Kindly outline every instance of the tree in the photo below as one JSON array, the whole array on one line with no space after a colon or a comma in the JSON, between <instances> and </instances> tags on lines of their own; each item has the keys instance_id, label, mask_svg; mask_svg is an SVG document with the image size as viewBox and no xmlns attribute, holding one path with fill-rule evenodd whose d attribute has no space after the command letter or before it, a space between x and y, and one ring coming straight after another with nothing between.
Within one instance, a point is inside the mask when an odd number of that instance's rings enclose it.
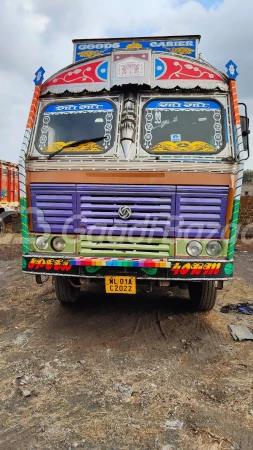
<instances>
[{"instance_id":1,"label":"tree","mask_svg":"<svg viewBox=\"0 0 253 450\"><path fill-rule=\"evenodd\" d=\"M243 182L245 183L249 183L253 182L253 170L245 170L244 173L243 178Z\"/></svg>"}]
</instances>

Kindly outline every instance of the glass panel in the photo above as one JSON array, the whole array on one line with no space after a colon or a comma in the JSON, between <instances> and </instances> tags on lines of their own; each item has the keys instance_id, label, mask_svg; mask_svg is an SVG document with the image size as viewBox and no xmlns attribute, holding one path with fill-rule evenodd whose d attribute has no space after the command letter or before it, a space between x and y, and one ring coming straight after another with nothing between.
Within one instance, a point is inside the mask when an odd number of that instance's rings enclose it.
<instances>
[{"instance_id":1,"label":"glass panel","mask_svg":"<svg viewBox=\"0 0 253 450\"><path fill-rule=\"evenodd\" d=\"M42 111L38 128L35 145L38 151L45 154L54 152L66 145L73 144L79 141L90 139L90 142L80 144L63 150L60 154L87 153L102 153L108 150L114 145L116 109L112 103L105 101L96 101L92 102L50 104ZM102 138L97 142L92 142L92 139Z\"/></svg>"},{"instance_id":2,"label":"glass panel","mask_svg":"<svg viewBox=\"0 0 253 450\"><path fill-rule=\"evenodd\" d=\"M170 100L163 99L151 101L144 106L142 120L142 147L147 151L151 153L158 153L162 154L167 153L216 153L224 148L223 126L222 107L218 102L201 100Z\"/></svg>"}]
</instances>

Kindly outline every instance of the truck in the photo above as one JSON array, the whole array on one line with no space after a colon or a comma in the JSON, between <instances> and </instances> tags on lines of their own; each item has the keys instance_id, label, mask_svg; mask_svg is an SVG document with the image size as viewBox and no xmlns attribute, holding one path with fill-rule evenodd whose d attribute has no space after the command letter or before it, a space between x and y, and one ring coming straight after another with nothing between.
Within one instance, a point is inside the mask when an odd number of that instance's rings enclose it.
<instances>
[{"instance_id":1,"label":"truck","mask_svg":"<svg viewBox=\"0 0 253 450\"><path fill-rule=\"evenodd\" d=\"M244 162L249 156L249 124L246 105L238 103L236 84L237 66L231 59L226 65L226 75L201 58L199 52L200 35L133 38L105 39L74 39L73 63L44 80L44 70L41 66L35 74L35 88L19 161L23 251L22 267L24 272L35 276L37 283L42 283L52 275L57 299L63 303L76 302L83 283L88 281L103 282L106 294L137 294L139 285L188 287L191 303L196 311L210 311L215 305L217 289L222 289L224 281L232 278L234 254Z\"/></svg>"},{"instance_id":2,"label":"truck","mask_svg":"<svg viewBox=\"0 0 253 450\"><path fill-rule=\"evenodd\" d=\"M13 219L18 216L19 208L19 176L18 165L4 160L0 160L0 233L5 229L10 229Z\"/></svg>"}]
</instances>

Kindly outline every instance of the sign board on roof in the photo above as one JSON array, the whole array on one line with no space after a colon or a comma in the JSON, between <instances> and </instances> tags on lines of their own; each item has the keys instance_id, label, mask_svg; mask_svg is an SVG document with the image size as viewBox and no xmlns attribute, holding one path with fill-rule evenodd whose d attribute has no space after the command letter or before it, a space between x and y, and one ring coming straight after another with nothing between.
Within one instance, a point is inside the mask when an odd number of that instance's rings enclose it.
<instances>
[{"instance_id":1,"label":"sign board on roof","mask_svg":"<svg viewBox=\"0 0 253 450\"><path fill-rule=\"evenodd\" d=\"M194 58L198 58L198 45L200 40L200 36L180 36L178 37L130 38L115 39L73 40L74 46L74 53L73 62L76 62L84 60L88 58L109 54L114 50L125 49L150 49L154 52L159 52L163 51L172 54L186 56Z\"/></svg>"}]
</instances>

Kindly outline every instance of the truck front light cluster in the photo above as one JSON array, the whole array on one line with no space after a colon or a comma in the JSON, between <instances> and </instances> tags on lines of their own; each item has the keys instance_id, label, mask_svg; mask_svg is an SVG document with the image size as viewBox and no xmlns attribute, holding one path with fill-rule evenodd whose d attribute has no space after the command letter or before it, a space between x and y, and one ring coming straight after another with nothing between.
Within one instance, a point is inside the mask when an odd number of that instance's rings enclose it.
<instances>
[{"instance_id":1,"label":"truck front light cluster","mask_svg":"<svg viewBox=\"0 0 253 450\"><path fill-rule=\"evenodd\" d=\"M210 241L206 246L206 251L209 256L215 256L219 255L222 251L222 246L220 242L216 241Z\"/></svg>"},{"instance_id":2,"label":"truck front light cluster","mask_svg":"<svg viewBox=\"0 0 253 450\"><path fill-rule=\"evenodd\" d=\"M44 236L38 236L36 239L35 243L38 249L41 250L46 250L48 247L48 237Z\"/></svg>"},{"instance_id":3,"label":"truck front light cluster","mask_svg":"<svg viewBox=\"0 0 253 450\"><path fill-rule=\"evenodd\" d=\"M187 248L186 249L188 254L193 257L199 256L202 252L203 248L201 243L197 241L191 241L187 244Z\"/></svg>"},{"instance_id":4,"label":"truck front light cluster","mask_svg":"<svg viewBox=\"0 0 253 450\"><path fill-rule=\"evenodd\" d=\"M52 239L51 244L52 248L56 251L59 252L63 251L66 245L66 244L63 238L61 237L56 237Z\"/></svg>"}]
</instances>

